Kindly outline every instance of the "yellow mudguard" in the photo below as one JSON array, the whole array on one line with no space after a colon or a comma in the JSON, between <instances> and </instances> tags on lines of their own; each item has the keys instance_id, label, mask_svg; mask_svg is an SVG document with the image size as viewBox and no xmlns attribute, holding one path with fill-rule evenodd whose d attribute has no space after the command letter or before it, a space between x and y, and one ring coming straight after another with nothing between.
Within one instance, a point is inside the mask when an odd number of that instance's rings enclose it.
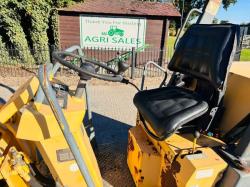
<instances>
[{"instance_id":1,"label":"yellow mudguard","mask_svg":"<svg viewBox=\"0 0 250 187\"><path fill-rule=\"evenodd\" d=\"M31 78L18 89L11 97L5 105L0 108L0 123L3 124L5 123L18 111L33 98L37 91L39 86L39 82L37 78L35 76Z\"/></svg>"}]
</instances>

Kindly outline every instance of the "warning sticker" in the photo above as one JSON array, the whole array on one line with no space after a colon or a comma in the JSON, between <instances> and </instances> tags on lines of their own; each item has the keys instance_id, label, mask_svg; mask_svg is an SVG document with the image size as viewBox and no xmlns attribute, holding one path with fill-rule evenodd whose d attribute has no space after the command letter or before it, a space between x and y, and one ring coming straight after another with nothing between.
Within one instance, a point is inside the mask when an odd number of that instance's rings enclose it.
<instances>
[{"instance_id":1,"label":"warning sticker","mask_svg":"<svg viewBox=\"0 0 250 187\"><path fill-rule=\"evenodd\" d=\"M57 159L59 162L63 162L67 161L74 160L74 157L71 151L69 150L71 149L58 149L60 150L56 150Z\"/></svg>"},{"instance_id":2,"label":"warning sticker","mask_svg":"<svg viewBox=\"0 0 250 187\"><path fill-rule=\"evenodd\" d=\"M205 170L198 170L196 173L196 179L199 179L208 178L212 176L213 176L213 171L214 173L213 169L207 169Z\"/></svg>"},{"instance_id":3,"label":"warning sticker","mask_svg":"<svg viewBox=\"0 0 250 187\"><path fill-rule=\"evenodd\" d=\"M191 154L186 156L187 159L190 160L195 160L208 158L207 157L204 153L200 153L198 154Z\"/></svg>"}]
</instances>

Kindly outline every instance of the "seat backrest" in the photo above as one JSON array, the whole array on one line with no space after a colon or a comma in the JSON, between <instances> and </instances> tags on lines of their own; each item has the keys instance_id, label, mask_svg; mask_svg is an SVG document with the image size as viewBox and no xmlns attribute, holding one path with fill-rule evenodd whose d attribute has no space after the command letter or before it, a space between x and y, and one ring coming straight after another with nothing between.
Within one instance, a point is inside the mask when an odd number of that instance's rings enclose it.
<instances>
[{"instance_id":1,"label":"seat backrest","mask_svg":"<svg viewBox=\"0 0 250 187\"><path fill-rule=\"evenodd\" d=\"M235 52L235 48L240 29L239 25L226 24L220 25L222 24L212 24L208 25L204 24L194 24L187 30L179 42L174 54L168 66L171 71L180 72L180 73L189 75L198 79L206 80L206 81L210 82L212 86L216 88L220 88L223 84L231 64L230 62Z\"/></svg>"}]
</instances>

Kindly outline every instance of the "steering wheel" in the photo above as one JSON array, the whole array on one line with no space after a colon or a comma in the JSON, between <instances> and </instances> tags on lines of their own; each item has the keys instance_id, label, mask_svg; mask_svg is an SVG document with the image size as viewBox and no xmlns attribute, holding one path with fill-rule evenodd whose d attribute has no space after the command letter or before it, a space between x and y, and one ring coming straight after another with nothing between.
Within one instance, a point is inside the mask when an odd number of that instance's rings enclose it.
<instances>
[{"instance_id":1,"label":"steering wheel","mask_svg":"<svg viewBox=\"0 0 250 187\"><path fill-rule=\"evenodd\" d=\"M120 82L122 82L124 78L123 77L120 72L124 72L127 68L123 68L117 71L108 66L103 63L88 59L83 59L83 57L69 52L53 52L52 56L61 64L77 72L81 77L81 75L85 75L99 79L107 81ZM91 64L96 66L101 67L105 69L111 73L109 75L105 74L101 74L96 71L90 70L92 69L78 67L77 65L71 63L64 59L68 56L71 57L79 58L80 59L82 64ZM122 67L124 66L119 66Z\"/></svg>"}]
</instances>

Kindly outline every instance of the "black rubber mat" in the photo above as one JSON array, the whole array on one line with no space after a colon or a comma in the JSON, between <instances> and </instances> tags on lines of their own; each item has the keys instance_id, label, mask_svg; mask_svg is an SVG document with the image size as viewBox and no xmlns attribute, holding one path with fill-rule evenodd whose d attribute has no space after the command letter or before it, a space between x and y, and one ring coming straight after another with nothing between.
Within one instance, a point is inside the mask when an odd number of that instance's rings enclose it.
<instances>
[{"instance_id":1,"label":"black rubber mat","mask_svg":"<svg viewBox=\"0 0 250 187\"><path fill-rule=\"evenodd\" d=\"M95 128L96 136L96 140L98 145L98 149L96 150L96 154L100 170L103 178L105 182L105 186L111 186L118 187L122 186L127 187L133 187L134 183L128 168L127 163L127 143L128 131L131 126L116 120L94 113L93 116L93 123Z\"/></svg>"}]
</instances>

